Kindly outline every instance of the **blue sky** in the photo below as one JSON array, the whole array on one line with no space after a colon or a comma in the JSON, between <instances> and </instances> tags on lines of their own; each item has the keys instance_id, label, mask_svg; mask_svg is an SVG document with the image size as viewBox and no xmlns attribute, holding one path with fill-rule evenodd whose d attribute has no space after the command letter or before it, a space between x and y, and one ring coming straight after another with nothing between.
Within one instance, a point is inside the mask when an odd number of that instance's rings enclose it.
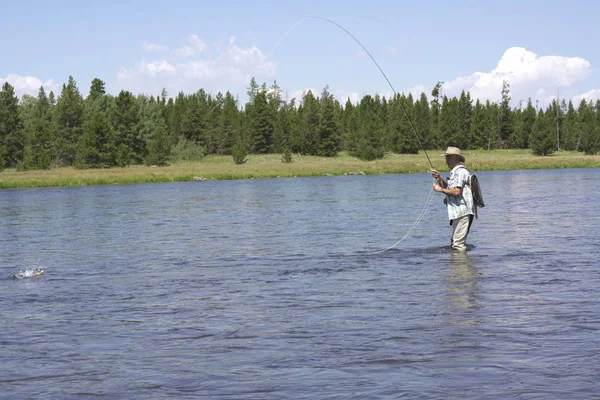
<instances>
[{"instance_id":1,"label":"blue sky","mask_svg":"<svg viewBox=\"0 0 600 400\"><path fill-rule=\"evenodd\" d=\"M117 94L121 90L157 95L164 86L171 97L180 91L190 93L202 88L212 93L230 91L245 102L247 84L253 75L259 83L271 84L276 80L289 98L299 96L307 88L319 93L325 85L342 101L349 97L355 102L365 94L379 94L390 97L391 89L375 65L352 38L334 25L308 16L328 18L341 25L358 38L378 62L397 92L429 93L438 81L444 81L443 94L454 96L467 89L476 99L498 101L503 79L510 83L513 107L529 98L544 105L557 95L578 102L583 98L593 100L600 98L600 59L595 30L600 3L592 1L323 1L184 1L170 2L149 0L124 2L24 1L4 3L0 28L0 83L10 82L19 94L36 94L41 85L57 93L71 74L85 96L93 78L99 78L106 82L107 92Z\"/></svg>"}]
</instances>

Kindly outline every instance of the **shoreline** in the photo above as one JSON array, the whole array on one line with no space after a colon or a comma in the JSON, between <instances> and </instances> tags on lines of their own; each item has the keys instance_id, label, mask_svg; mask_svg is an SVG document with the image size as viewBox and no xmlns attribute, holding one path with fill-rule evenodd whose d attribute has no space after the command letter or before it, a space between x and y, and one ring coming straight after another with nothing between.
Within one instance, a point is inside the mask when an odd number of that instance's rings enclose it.
<instances>
[{"instance_id":1,"label":"shoreline","mask_svg":"<svg viewBox=\"0 0 600 400\"><path fill-rule=\"evenodd\" d=\"M343 153L333 158L311 156L294 156L292 164L281 163L281 154L249 155L245 164L235 165L230 156L208 156L198 162L172 165L163 167L151 166L132 166L120 168L100 169L76 169L72 167L65 167L46 170L21 171L7 170L0 172L0 189L55 187L67 187L114 184L131 184L217 180L257 179L301 177L417 173L426 173L431 169L426 154L422 151L415 155L388 154L384 159L366 162ZM474 172L502 170L558 169L569 168L600 168L600 155L587 155L577 152L560 151L549 156L534 156L530 150L471 150L463 152L467 168ZM428 155L435 169L446 171L447 167L437 151L429 150Z\"/></svg>"}]
</instances>

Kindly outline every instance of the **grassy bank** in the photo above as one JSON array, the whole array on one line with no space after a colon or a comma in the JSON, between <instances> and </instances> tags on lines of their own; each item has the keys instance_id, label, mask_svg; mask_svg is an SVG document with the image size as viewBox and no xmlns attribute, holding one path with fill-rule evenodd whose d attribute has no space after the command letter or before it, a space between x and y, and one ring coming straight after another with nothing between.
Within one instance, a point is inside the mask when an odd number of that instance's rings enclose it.
<instances>
[{"instance_id":1,"label":"grassy bank","mask_svg":"<svg viewBox=\"0 0 600 400\"><path fill-rule=\"evenodd\" d=\"M22 172L6 170L0 173L0 189L19 188L92 185L190 181L195 178L212 179L236 179L339 175L363 173L367 175L374 174L427 172L430 167L425 155L422 151L419 155L401 155L391 154L380 160L365 162L343 153L334 158L303 156L294 156L294 161L289 164L282 163L280 154L266 155L249 155L247 163L235 166L230 156L209 156L196 163L172 165L165 167L156 167L136 166L121 168L81 170L70 168L60 168L42 171L26 171ZM511 170L600 167L600 155L588 156L575 152L560 152L547 157L533 156L529 150L501 150L489 151L464 151L468 168L475 171L494 170ZM443 171L447 169L444 160L440 155L443 151L428 151L428 155L435 168Z\"/></svg>"}]
</instances>

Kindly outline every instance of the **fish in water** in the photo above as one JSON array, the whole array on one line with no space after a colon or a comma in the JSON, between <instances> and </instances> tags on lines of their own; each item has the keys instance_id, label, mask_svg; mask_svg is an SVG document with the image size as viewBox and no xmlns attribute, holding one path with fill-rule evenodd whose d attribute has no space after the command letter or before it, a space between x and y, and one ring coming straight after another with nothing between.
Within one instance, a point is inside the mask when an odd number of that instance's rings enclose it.
<instances>
[{"instance_id":1,"label":"fish in water","mask_svg":"<svg viewBox=\"0 0 600 400\"><path fill-rule=\"evenodd\" d=\"M41 276L44 272L45 271L41 268L37 268L33 269L29 269L24 271L21 271L17 273L12 275L12 277L17 279L28 278L32 278Z\"/></svg>"}]
</instances>

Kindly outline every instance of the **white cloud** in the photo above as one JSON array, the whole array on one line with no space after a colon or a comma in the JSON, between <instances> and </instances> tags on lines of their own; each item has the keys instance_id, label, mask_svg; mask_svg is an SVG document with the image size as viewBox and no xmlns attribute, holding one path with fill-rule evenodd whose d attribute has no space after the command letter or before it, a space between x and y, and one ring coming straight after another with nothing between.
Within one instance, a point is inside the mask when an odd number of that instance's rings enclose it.
<instances>
[{"instance_id":1,"label":"white cloud","mask_svg":"<svg viewBox=\"0 0 600 400\"><path fill-rule=\"evenodd\" d=\"M573 100L573 104L576 108L580 104L581 100L585 100L587 102L594 102L598 100L600 100L600 89L594 89L584 93L574 96L572 102Z\"/></svg>"},{"instance_id":2,"label":"white cloud","mask_svg":"<svg viewBox=\"0 0 600 400\"><path fill-rule=\"evenodd\" d=\"M188 40L191 45L199 51L203 51L207 46L199 37L198 35L193 34L189 36Z\"/></svg>"},{"instance_id":3,"label":"white cloud","mask_svg":"<svg viewBox=\"0 0 600 400\"><path fill-rule=\"evenodd\" d=\"M177 57L184 58L197 54L197 50L196 50L190 46L186 45L174 51L174 56Z\"/></svg>"},{"instance_id":4,"label":"white cloud","mask_svg":"<svg viewBox=\"0 0 600 400\"><path fill-rule=\"evenodd\" d=\"M129 79L137 77L144 77L153 78L171 76L176 72L175 67L165 60L159 60L148 63L142 61L132 68L130 69L121 68L118 74L118 79Z\"/></svg>"},{"instance_id":5,"label":"white cloud","mask_svg":"<svg viewBox=\"0 0 600 400\"><path fill-rule=\"evenodd\" d=\"M28 94L37 97L40 87L43 86L47 94L52 90L57 96L60 92L60 86L54 83L52 79L48 80L45 82L36 77L30 76L23 76L16 74L10 74L5 78L0 78L0 86L7 82L14 87L15 93L18 97L22 97L24 94Z\"/></svg>"},{"instance_id":6,"label":"white cloud","mask_svg":"<svg viewBox=\"0 0 600 400\"><path fill-rule=\"evenodd\" d=\"M398 52L397 48L390 46L389 45L386 49L386 53L387 52L391 54L397 54Z\"/></svg>"},{"instance_id":7,"label":"white cloud","mask_svg":"<svg viewBox=\"0 0 600 400\"><path fill-rule=\"evenodd\" d=\"M407 95L410 93L413 97L415 101L419 99L422 93L428 94L426 89L424 85L419 84L404 90L402 92Z\"/></svg>"},{"instance_id":8,"label":"white cloud","mask_svg":"<svg viewBox=\"0 0 600 400\"><path fill-rule=\"evenodd\" d=\"M356 56L361 57L366 57L368 56L367 52L363 51L358 51L356 54Z\"/></svg>"},{"instance_id":9,"label":"white cloud","mask_svg":"<svg viewBox=\"0 0 600 400\"><path fill-rule=\"evenodd\" d=\"M142 44L142 48L146 51L151 52L160 52L169 50L168 46L157 44L145 42Z\"/></svg>"},{"instance_id":10,"label":"white cloud","mask_svg":"<svg viewBox=\"0 0 600 400\"><path fill-rule=\"evenodd\" d=\"M314 97L317 97L321 94L313 88L304 88L306 89L298 90L293 92L288 95L288 101L291 101L292 99L296 99L296 104L299 105L302 101L303 97L309 92L307 91L311 91Z\"/></svg>"},{"instance_id":11,"label":"white cloud","mask_svg":"<svg viewBox=\"0 0 600 400\"><path fill-rule=\"evenodd\" d=\"M170 94L174 95L180 91L191 93L203 88L209 92L214 91L218 87L226 87L234 93L245 93L245 89L252 77L256 77L257 81L273 79L275 75L276 66L273 62L269 61L260 49L254 46L245 47L237 45L235 37L231 37L226 44L214 44L214 52L205 51L209 47L196 35L190 35L186 44L173 51L170 57L148 61L142 60L129 67L121 67L117 74L118 83L123 89L138 93L159 92L164 86Z\"/></svg>"},{"instance_id":12,"label":"white cloud","mask_svg":"<svg viewBox=\"0 0 600 400\"><path fill-rule=\"evenodd\" d=\"M186 58L200 53L206 49L207 45L200 39L198 35L193 34L188 37L188 45L185 45L180 48L175 50L172 54L176 57L182 58Z\"/></svg>"},{"instance_id":13,"label":"white cloud","mask_svg":"<svg viewBox=\"0 0 600 400\"><path fill-rule=\"evenodd\" d=\"M352 104L357 105L360 101L362 97L358 92L342 90L335 91L335 95L338 100L343 105L345 105L348 99L349 99Z\"/></svg>"},{"instance_id":14,"label":"white cloud","mask_svg":"<svg viewBox=\"0 0 600 400\"><path fill-rule=\"evenodd\" d=\"M558 87L567 88L589 76L592 72L589 61L579 57L547 56L539 56L532 52L520 47L513 47L506 50L496 67L491 72L475 72L470 75L457 78L449 82L444 83L442 87L444 94L450 96L458 96L462 90L470 92L472 98L476 98L483 101L488 100L497 102L501 101L501 92L504 79L509 83L511 96L513 105L531 97L534 100L539 100L541 104L546 104L553 99Z\"/></svg>"}]
</instances>

